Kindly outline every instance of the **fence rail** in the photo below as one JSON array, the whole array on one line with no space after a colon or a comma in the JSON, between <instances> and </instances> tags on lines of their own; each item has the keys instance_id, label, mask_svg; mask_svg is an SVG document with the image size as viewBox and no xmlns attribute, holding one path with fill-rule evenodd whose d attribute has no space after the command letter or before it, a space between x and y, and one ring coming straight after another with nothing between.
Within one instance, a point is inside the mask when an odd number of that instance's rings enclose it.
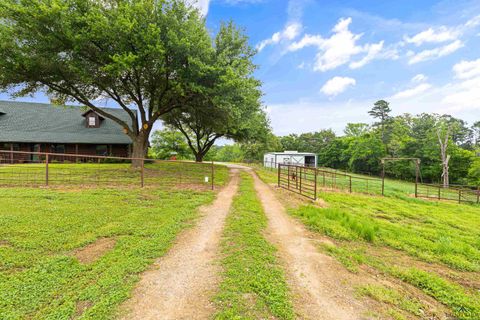
<instances>
[{"instance_id":1,"label":"fence rail","mask_svg":"<svg viewBox=\"0 0 480 320\"><path fill-rule=\"evenodd\" d=\"M278 164L278 186L315 200L317 196L318 190L340 190L345 192L381 195L385 195L385 180L365 177L354 174L348 174L337 170L326 168L316 168L284 164ZM451 186L447 188L437 184L415 183L415 197L420 198L455 201L461 203L480 204L480 187L462 186Z\"/></svg>"},{"instance_id":2,"label":"fence rail","mask_svg":"<svg viewBox=\"0 0 480 320\"><path fill-rule=\"evenodd\" d=\"M416 192L417 197L422 198L441 200L456 201L459 203L467 203L480 204L480 189L472 187L455 187L457 186L444 187L443 185L431 184L418 184L417 193Z\"/></svg>"},{"instance_id":3,"label":"fence rail","mask_svg":"<svg viewBox=\"0 0 480 320\"><path fill-rule=\"evenodd\" d=\"M299 194L311 199L316 200L317 198L317 171L315 168L311 168L302 166L296 166L290 165L278 164L278 186L288 190Z\"/></svg>"},{"instance_id":4,"label":"fence rail","mask_svg":"<svg viewBox=\"0 0 480 320\"><path fill-rule=\"evenodd\" d=\"M381 179L366 178L339 172L295 165L282 164L278 164L278 186L305 196L316 201L318 190L342 190L352 193L383 194L382 181Z\"/></svg>"},{"instance_id":5,"label":"fence rail","mask_svg":"<svg viewBox=\"0 0 480 320\"><path fill-rule=\"evenodd\" d=\"M70 154L0 150L0 187L6 187L29 186L33 187L44 186L102 186L106 187L127 186L188 186L214 189L215 172L213 163L200 163L190 162L107 156Z\"/></svg>"}]
</instances>

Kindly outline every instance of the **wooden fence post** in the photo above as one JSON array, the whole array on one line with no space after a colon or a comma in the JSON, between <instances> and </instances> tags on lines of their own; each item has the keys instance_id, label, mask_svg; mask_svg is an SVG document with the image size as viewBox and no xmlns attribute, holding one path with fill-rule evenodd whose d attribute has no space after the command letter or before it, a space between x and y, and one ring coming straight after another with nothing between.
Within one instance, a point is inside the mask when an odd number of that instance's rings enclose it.
<instances>
[{"instance_id":1,"label":"wooden fence post","mask_svg":"<svg viewBox=\"0 0 480 320\"><path fill-rule=\"evenodd\" d=\"M461 194L461 189L459 189L458 199L459 205L461 202L461 196L462 192Z\"/></svg>"},{"instance_id":2,"label":"wooden fence post","mask_svg":"<svg viewBox=\"0 0 480 320\"><path fill-rule=\"evenodd\" d=\"M385 160L382 159L382 196L384 196L385 179Z\"/></svg>"},{"instance_id":3,"label":"wooden fence post","mask_svg":"<svg viewBox=\"0 0 480 320\"><path fill-rule=\"evenodd\" d=\"M349 192L352 193L352 176L349 176Z\"/></svg>"},{"instance_id":4,"label":"wooden fence post","mask_svg":"<svg viewBox=\"0 0 480 320\"><path fill-rule=\"evenodd\" d=\"M142 159L141 164L141 188L145 187L144 186L144 165L145 159Z\"/></svg>"},{"instance_id":5,"label":"wooden fence post","mask_svg":"<svg viewBox=\"0 0 480 320\"><path fill-rule=\"evenodd\" d=\"M46 177L45 182L46 180L46 186L50 185L49 184L49 155L47 152L46 157L46 167L45 165L46 169L45 172L46 176L44 177Z\"/></svg>"},{"instance_id":6,"label":"wooden fence post","mask_svg":"<svg viewBox=\"0 0 480 320\"><path fill-rule=\"evenodd\" d=\"M415 198L418 198L418 190L419 174L419 167L420 163L418 158L415 163L416 163L415 171L416 175L415 180Z\"/></svg>"},{"instance_id":7,"label":"wooden fence post","mask_svg":"<svg viewBox=\"0 0 480 320\"><path fill-rule=\"evenodd\" d=\"M211 190L214 190L214 172L215 174L214 167L214 162L212 159L211 166Z\"/></svg>"}]
</instances>

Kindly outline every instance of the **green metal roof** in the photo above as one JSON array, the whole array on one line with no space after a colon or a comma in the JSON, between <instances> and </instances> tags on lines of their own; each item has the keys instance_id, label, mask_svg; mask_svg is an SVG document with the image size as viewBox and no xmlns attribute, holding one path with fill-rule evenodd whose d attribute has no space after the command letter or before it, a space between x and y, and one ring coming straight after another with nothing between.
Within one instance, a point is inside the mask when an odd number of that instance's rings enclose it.
<instances>
[{"instance_id":1,"label":"green metal roof","mask_svg":"<svg viewBox=\"0 0 480 320\"><path fill-rule=\"evenodd\" d=\"M102 121L99 128L86 128L86 119L81 115L86 111L85 107L77 106L59 106L47 104L9 101L0 101L0 142L43 143L67 143L90 144L131 144L131 140L124 132L122 127L112 120L107 118ZM132 121L129 116L123 109L115 108L101 108L129 123Z\"/></svg>"}]
</instances>

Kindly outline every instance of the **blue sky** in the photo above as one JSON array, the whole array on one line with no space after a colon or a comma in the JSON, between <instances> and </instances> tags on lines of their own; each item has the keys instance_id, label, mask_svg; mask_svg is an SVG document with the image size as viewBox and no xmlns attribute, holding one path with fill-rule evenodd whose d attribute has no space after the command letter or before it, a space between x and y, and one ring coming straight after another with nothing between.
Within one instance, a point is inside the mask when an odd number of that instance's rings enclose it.
<instances>
[{"instance_id":1,"label":"blue sky","mask_svg":"<svg viewBox=\"0 0 480 320\"><path fill-rule=\"evenodd\" d=\"M480 0L434 1L424 0L241 0L199 0L196 4L204 14L209 28L214 35L222 21L232 20L245 29L252 45L259 51L255 59L258 68L256 75L263 83L264 101L274 132L279 135L313 131L330 128L341 134L347 122L371 122L367 112L377 99L387 99L391 104L394 114L430 112L447 113L471 122L480 120ZM44 95L38 95L24 100L49 101ZM0 94L0 99L8 99L8 95Z\"/></svg>"},{"instance_id":2,"label":"blue sky","mask_svg":"<svg viewBox=\"0 0 480 320\"><path fill-rule=\"evenodd\" d=\"M366 113L377 99L385 99L389 101L395 114L429 112L448 113L471 122L480 120L480 1L377 0L347 1L295 0L204 0L197 4L205 14L209 28L214 32L221 21L231 19L244 28L250 39L251 44L259 50L255 60L259 67L256 76L263 81L264 102L269 113L275 133L282 135L331 128L340 134L347 122L372 122Z\"/></svg>"}]
</instances>

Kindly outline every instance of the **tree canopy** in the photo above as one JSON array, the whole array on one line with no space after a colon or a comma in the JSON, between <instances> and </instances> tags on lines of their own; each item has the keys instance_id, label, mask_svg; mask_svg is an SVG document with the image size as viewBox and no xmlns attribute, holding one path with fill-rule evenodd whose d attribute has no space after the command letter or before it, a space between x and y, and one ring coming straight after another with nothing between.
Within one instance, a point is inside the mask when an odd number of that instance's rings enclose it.
<instances>
[{"instance_id":1,"label":"tree canopy","mask_svg":"<svg viewBox=\"0 0 480 320\"><path fill-rule=\"evenodd\" d=\"M260 101L262 94L260 90L260 82L252 76L255 66L252 61L255 52L248 44L248 39L232 22L222 25L215 39L214 49L207 63L211 76L200 81L200 86L189 92L191 98L181 107L162 117L165 123L183 133L197 161L201 161L216 141L221 137L243 142L255 140L262 138L269 132L269 126L267 118Z\"/></svg>"},{"instance_id":2,"label":"tree canopy","mask_svg":"<svg viewBox=\"0 0 480 320\"><path fill-rule=\"evenodd\" d=\"M208 84L210 78L216 78L218 70L212 69L211 60L213 54L220 52L228 58L228 51L237 49L231 43L223 41L215 46L199 12L180 0L106 0L102 1L88 0L36 0L28 1L6 0L0 3L0 80L0 89L14 92L14 96L25 96L41 90L51 96L53 101L64 103L70 101L80 103L122 126L133 142L133 156L141 158L145 155L152 126L161 116L185 105L196 107L189 99L196 99L196 93L203 93L202 85ZM128 123L100 108L105 99L113 101L131 116Z\"/></svg>"}]
</instances>

